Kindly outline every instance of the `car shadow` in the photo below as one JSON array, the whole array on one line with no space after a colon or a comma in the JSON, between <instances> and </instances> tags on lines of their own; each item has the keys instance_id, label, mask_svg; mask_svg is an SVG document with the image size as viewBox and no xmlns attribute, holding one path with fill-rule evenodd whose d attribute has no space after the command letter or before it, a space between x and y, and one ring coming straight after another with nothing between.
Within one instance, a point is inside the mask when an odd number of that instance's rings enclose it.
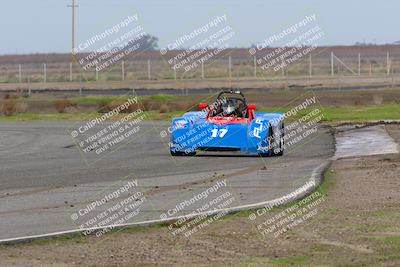
<instances>
[{"instance_id":1,"label":"car shadow","mask_svg":"<svg viewBox=\"0 0 400 267\"><path fill-rule=\"evenodd\" d=\"M196 154L196 157L213 157L230 158L243 157L254 158L258 157L259 158L262 156L258 155L253 155L233 154Z\"/></svg>"}]
</instances>

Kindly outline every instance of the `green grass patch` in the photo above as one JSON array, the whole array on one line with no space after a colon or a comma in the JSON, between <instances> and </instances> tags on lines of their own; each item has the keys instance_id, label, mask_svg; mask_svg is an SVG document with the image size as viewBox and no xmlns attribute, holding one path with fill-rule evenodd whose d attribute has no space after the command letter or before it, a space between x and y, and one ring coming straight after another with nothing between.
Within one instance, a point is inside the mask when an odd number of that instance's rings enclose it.
<instances>
[{"instance_id":1,"label":"green grass patch","mask_svg":"<svg viewBox=\"0 0 400 267\"><path fill-rule=\"evenodd\" d=\"M323 107L326 116L325 121L357 121L380 120L396 120L400 119L400 104L387 104L389 105L369 106L355 106L333 107Z\"/></svg>"},{"instance_id":2,"label":"green grass patch","mask_svg":"<svg viewBox=\"0 0 400 267\"><path fill-rule=\"evenodd\" d=\"M400 245L400 236L387 236L385 237L381 237L377 238L377 239L389 244L393 244Z\"/></svg>"},{"instance_id":3,"label":"green grass patch","mask_svg":"<svg viewBox=\"0 0 400 267\"><path fill-rule=\"evenodd\" d=\"M43 245L58 243L87 243L88 239L84 237L81 233L72 233L74 234L70 234L53 237L38 239L36 239L29 241L19 243L11 244L1 244L0 246L0 250L5 249L11 247L27 246L38 245L38 246Z\"/></svg>"},{"instance_id":4,"label":"green grass patch","mask_svg":"<svg viewBox=\"0 0 400 267\"><path fill-rule=\"evenodd\" d=\"M352 122L361 122L385 120L400 120L400 105L393 105L356 107L323 107L323 110L325 117L322 121L331 122L341 122L345 121ZM78 113L65 113L61 114L53 113L48 114L40 113L22 113L9 116L0 116L0 121L17 121L58 120L73 120L77 121L84 120L85 117L94 118L102 113L92 112ZM70 100L74 103L83 104L106 104L107 101L111 102L117 100L122 102L125 98L111 97L102 98L92 97L85 97L81 98L74 98ZM148 116L147 117L148 120L169 120L174 117L180 116L186 111L177 111L161 113L156 110L147 112ZM298 113L295 119L307 114L305 111ZM274 109L273 111L284 112L288 110L283 109ZM261 111L267 112L272 110L262 109ZM163 101L161 97L157 101Z\"/></svg>"},{"instance_id":5,"label":"green grass patch","mask_svg":"<svg viewBox=\"0 0 400 267\"><path fill-rule=\"evenodd\" d=\"M376 218L389 219L395 219L400 220L400 212L396 212L391 210L381 210L379 211L371 212L370 215Z\"/></svg>"},{"instance_id":6,"label":"green grass patch","mask_svg":"<svg viewBox=\"0 0 400 267\"><path fill-rule=\"evenodd\" d=\"M329 122L342 121L352 121L356 122L380 120L400 120L400 104L385 104L387 105L367 106L344 106L340 107L324 106L322 107L322 111L324 115L323 121ZM291 108L286 107L284 108L279 108L269 109L263 108L259 111L266 112L288 112ZM309 107L308 109L302 110L294 117L291 119L297 119L309 113L311 110Z\"/></svg>"},{"instance_id":7,"label":"green grass patch","mask_svg":"<svg viewBox=\"0 0 400 267\"><path fill-rule=\"evenodd\" d=\"M179 100L180 97L178 96L171 95L157 94L159 95L154 95L146 97L141 97L138 99L142 100L150 99L149 100L164 102L169 101L174 101Z\"/></svg>"},{"instance_id":8,"label":"green grass patch","mask_svg":"<svg viewBox=\"0 0 400 267\"><path fill-rule=\"evenodd\" d=\"M244 266L248 267L257 266L268 266L268 263L271 261L267 258L258 257L252 256L246 256L242 258L241 258L239 262L234 265L239 266Z\"/></svg>"},{"instance_id":9,"label":"green grass patch","mask_svg":"<svg viewBox=\"0 0 400 267\"><path fill-rule=\"evenodd\" d=\"M49 244L60 243L89 243L94 240L101 240L93 234L86 236L79 232L75 233L57 236L39 239L34 239L30 241L23 242L14 244L1 244L0 249L15 246L45 245ZM169 225L168 223L159 223L157 224L152 224L140 226L130 227L117 228L113 228L103 235L106 238L110 237L110 235L114 234L125 233L132 234L144 232L150 230L159 229L165 227Z\"/></svg>"},{"instance_id":10,"label":"green grass patch","mask_svg":"<svg viewBox=\"0 0 400 267\"><path fill-rule=\"evenodd\" d=\"M330 169L326 171L324 175L323 180L317 191L318 191L323 195L327 194L329 190L331 190L335 185L335 181L332 179L334 175L334 171L331 169Z\"/></svg>"},{"instance_id":11,"label":"green grass patch","mask_svg":"<svg viewBox=\"0 0 400 267\"><path fill-rule=\"evenodd\" d=\"M0 121L4 122L23 121L82 121L99 116L99 113L94 112L92 113L48 113L50 114L42 113L25 113L15 114L11 116L0 116Z\"/></svg>"},{"instance_id":12,"label":"green grass patch","mask_svg":"<svg viewBox=\"0 0 400 267\"><path fill-rule=\"evenodd\" d=\"M83 96L81 97L77 97L69 98L67 99L74 103L80 105L97 105L106 104L117 100L121 101L125 101L132 97L126 96Z\"/></svg>"},{"instance_id":13,"label":"green grass patch","mask_svg":"<svg viewBox=\"0 0 400 267\"><path fill-rule=\"evenodd\" d=\"M75 113L23 113L15 114L11 116L0 116L0 122L7 122L30 121L85 121L93 119L102 115L104 113L92 112L77 112ZM167 113L160 113L157 111L146 111L146 120L158 120L169 121L175 117L181 116L184 113L180 111L169 112ZM122 118L128 114L126 113L121 113L121 114L113 116L111 120L118 120Z\"/></svg>"}]
</instances>

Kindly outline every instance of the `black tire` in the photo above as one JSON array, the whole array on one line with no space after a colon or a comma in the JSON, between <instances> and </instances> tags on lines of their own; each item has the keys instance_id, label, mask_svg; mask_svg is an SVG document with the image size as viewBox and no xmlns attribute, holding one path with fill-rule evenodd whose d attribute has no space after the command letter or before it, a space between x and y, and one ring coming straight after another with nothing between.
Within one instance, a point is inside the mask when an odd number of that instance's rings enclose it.
<instances>
[{"instance_id":1,"label":"black tire","mask_svg":"<svg viewBox=\"0 0 400 267\"><path fill-rule=\"evenodd\" d=\"M272 125L270 125L269 130L269 135L268 137L269 141L268 145L269 143L269 156L275 156L274 149L275 149L274 146L275 145L271 146L271 144L276 144L275 143L275 138L273 130Z\"/></svg>"},{"instance_id":2,"label":"black tire","mask_svg":"<svg viewBox=\"0 0 400 267\"><path fill-rule=\"evenodd\" d=\"M279 153L275 154L277 156L283 156L284 152L284 124L282 121L280 132L281 132L280 136L279 147Z\"/></svg>"},{"instance_id":3,"label":"black tire","mask_svg":"<svg viewBox=\"0 0 400 267\"><path fill-rule=\"evenodd\" d=\"M274 156L273 149L269 149L268 152L264 153L259 153L259 156L264 157L269 157ZM273 139L273 134L272 127L270 124L269 130L269 134L267 138L268 141L269 139L268 146L270 146L270 143Z\"/></svg>"},{"instance_id":4,"label":"black tire","mask_svg":"<svg viewBox=\"0 0 400 267\"><path fill-rule=\"evenodd\" d=\"M269 149L268 153L260 153L260 156L264 156L262 157L269 156L283 156L284 152L284 125L282 122L281 126L279 142L279 152L275 153L275 145ZM269 144L269 146L271 146L270 144L274 144L276 143L275 138L275 134L274 134L272 126L270 124L269 134L268 139L270 140Z\"/></svg>"}]
</instances>

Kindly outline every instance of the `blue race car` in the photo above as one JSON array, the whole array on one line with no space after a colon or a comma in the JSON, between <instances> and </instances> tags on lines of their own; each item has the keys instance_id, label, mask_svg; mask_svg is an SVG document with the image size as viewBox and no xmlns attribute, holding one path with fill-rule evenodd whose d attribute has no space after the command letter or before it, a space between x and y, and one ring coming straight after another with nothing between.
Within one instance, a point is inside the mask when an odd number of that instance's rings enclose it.
<instances>
[{"instance_id":1,"label":"blue race car","mask_svg":"<svg viewBox=\"0 0 400 267\"><path fill-rule=\"evenodd\" d=\"M284 149L284 113L272 113L256 112L256 106L253 104L247 104L244 95L239 91L234 91L223 91L219 93L216 99L212 104L200 103L199 106L200 111L186 113L181 117L172 119L171 132L170 152L172 156L194 156L198 150L211 151L239 151L244 154L266 156L283 155Z\"/></svg>"}]
</instances>

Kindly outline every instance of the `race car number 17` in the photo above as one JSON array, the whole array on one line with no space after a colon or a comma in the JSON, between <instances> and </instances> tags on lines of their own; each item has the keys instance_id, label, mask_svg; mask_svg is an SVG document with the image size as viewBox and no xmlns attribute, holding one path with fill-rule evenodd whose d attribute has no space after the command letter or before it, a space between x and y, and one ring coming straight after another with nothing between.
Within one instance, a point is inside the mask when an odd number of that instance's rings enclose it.
<instances>
[{"instance_id":1,"label":"race car number 17","mask_svg":"<svg viewBox=\"0 0 400 267\"><path fill-rule=\"evenodd\" d=\"M228 131L228 129L214 129L210 132L212 133L212 137L214 138L219 137L221 138L225 136L225 135Z\"/></svg>"}]
</instances>

